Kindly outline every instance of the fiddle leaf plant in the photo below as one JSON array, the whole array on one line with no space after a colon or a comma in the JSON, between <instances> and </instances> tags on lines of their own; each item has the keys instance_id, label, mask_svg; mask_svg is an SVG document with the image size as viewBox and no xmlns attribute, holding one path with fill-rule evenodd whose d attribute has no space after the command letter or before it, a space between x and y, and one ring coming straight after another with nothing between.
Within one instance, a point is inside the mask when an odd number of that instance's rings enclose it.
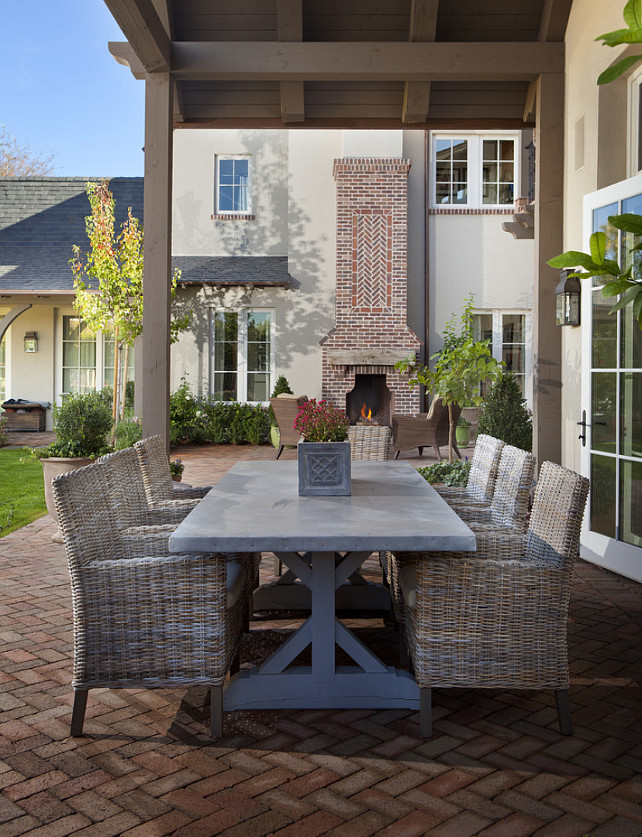
<instances>
[{"instance_id":1,"label":"fiddle leaf plant","mask_svg":"<svg viewBox=\"0 0 642 837\"><path fill-rule=\"evenodd\" d=\"M595 40L602 41L605 46L614 47L627 44L642 43L642 0L628 0L623 11L623 16L628 28L616 30L599 36ZM598 85L610 83L619 77L642 59L642 53L626 57L604 71L598 78Z\"/></svg>"}]
</instances>

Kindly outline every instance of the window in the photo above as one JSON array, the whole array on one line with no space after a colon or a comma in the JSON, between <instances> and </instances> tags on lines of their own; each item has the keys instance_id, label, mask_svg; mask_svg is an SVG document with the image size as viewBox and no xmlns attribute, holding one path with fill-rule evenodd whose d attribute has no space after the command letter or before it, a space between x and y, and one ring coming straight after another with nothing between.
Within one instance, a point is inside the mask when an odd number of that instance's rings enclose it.
<instances>
[{"instance_id":1,"label":"window","mask_svg":"<svg viewBox=\"0 0 642 837\"><path fill-rule=\"evenodd\" d=\"M516 148L518 136L480 135L457 136L432 134L433 175L434 186L432 198L433 207L442 207L452 205L479 208L509 206L514 204L517 184L517 162Z\"/></svg>"},{"instance_id":2,"label":"window","mask_svg":"<svg viewBox=\"0 0 642 837\"><path fill-rule=\"evenodd\" d=\"M93 332L79 315L63 314L62 319L62 369L61 392L86 393L107 386L113 386L114 362L114 337L107 334ZM130 348L128 360L128 380L134 380L134 349ZM124 361L124 357L120 358L121 368Z\"/></svg>"},{"instance_id":3,"label":"window","mask_svg":"<svg viewBox=\"0 0 642 837\"><path fill-rule=\"evenodd\" d=\"M473 335L475 340L489 340L494 358L499 361L503 361L506 369L513 372L520 386L522 393L530 406L532 400L530 395L531 357L530 342L531 315L517 312L493 311L473 314Z\"/></svg>"},{"instance_id":4,"label":"window","mask_svg":"<svg viewBox=\"0 0 642 837\"><path fill-rule=\"evenodd\" d=\"M210 393L213 398L228 401L268 402L273 371L272 312L263 310L212 311L212 343L210 377Z\"/></svg>"},{"instance_id":5,"label":"window","mask_svg":"<svg viewBox=\"0 0 642 837\"><path fill-rule=\"evenodd\" d=\"M6 400L6 334L0 342L0 404Z\"/></svg>"},{"instance_id":6,"label":"window","mask_svg":"<svg viewBox=\"0 0 642 837\"><path fill-rule=\"evenodd\" d=\"M642 170L642 70L638 70L628 79L628 102L629 142L629 176L633 176Z\"/></svg>"},{"instance_id":7,"label":"window","mask_svg":"<svg viewBox=\"0 0 642 837\"><path fill-rule=\"evenodd\" d=\"M251 214L251 156L216 156L216 214L228 214L247 215Z\"/></svg>"}]
</instances>

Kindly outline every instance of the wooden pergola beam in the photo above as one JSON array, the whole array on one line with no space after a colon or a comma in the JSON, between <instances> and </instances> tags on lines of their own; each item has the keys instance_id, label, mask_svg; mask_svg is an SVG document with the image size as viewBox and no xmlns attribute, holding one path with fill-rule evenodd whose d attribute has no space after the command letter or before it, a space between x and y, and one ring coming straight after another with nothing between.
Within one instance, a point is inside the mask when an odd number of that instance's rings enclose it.
<instances>
[{"instance_id":1,"label":"wooden pergola beam","mask_svg":"<svg viewBox=\"0 0 642 837\"><path fill-rule=\"evenodd\" d=\"M301 42L303 37L303 21L302 0L277 0L277 35L279 42ZM280 94L281 116L283 122L303 122L305 118L304 93L304 86L302 81L280 81Z\"/></svg>"},{"instance_id":2,"label":"wooden pergola beam","mask_svg":"<svg viewBox=\"0 0 642 837\"><path fill-rule=\"evenodd\" d=\"M171 59L171 41L159 16L156 11L152 0L105 0L106 5L131 46L146 72L169 72Z\"/></svg>"},{"instance_id":3,"label":"wooden pergola beam","mask_svg":"<svg viewBox=\"0 0 642 837\"><path fill-rule=\"evenodd\" d=\"M538 41L543 42L560 42L564 41L565 33L572 5L573 0L545 0L542 10Z\"/></svg>"},{"instance_id":4,"label":"wooden pergola beam","mask_svg":"<svg viewBox=\"0 0 642 837\"><path fill-rule=\"evenodd\" d=\"M409 42L433 42L435 38L439 0L411 0L409 31ZM405 81L402 108L402 122L407 123L422 123L426 121L430 103L430 82Z\"/></svg>"},{"instance_id":5,"label":"wooden pergola beam","mask_svg":"<svg viewBox=\"0 0 642 837\"><path fill-rule=\"evenodd\" d=\"M564 47L563 43L513 42L473 42L423 43L389 42L366 43L360 42L312 42L294 43L272 42L174 42L172 46L172 74L178 80L380 81L502 81L531 81L543 72L564 72Z\"/></svg>"}]
</instances>

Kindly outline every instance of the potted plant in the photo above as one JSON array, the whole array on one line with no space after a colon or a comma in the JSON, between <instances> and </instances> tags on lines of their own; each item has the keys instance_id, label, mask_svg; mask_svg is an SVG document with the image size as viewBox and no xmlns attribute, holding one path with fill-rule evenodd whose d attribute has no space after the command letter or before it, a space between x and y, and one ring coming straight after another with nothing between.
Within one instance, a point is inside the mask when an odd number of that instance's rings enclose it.
<instances>
[{"instance_id":1,"label":"potted plant","mask_svg":"<svg viewBox=\"0 0 642 837\"><path fill-rule=\"evenodd\" d=\"M270 423L270 440L274 448L278 449L280 445L280 432L272 406L270 406L268 412ZM287 379L284 375L280 375L276 383L272 394L272 398L277 397L282 394L287 394L292 395L293 393L290 387Z\"/></svg>"},{"instance_id":2,"label":"potted plant","mask_svg":"<svg viewBox=\"0 0 642 837\"><path fill-rule=\"evenodd\" d=\"M351 471L350 444L347 439L349 420L345 412L333 407L331 403L323 400L310 399L301 406L294 423L294 427L304 439L297 445L298 463L299 494L303 496L351 495Z\"/></svg>"},{"instance_id":3,"label":"potted plant","mask_svg":"<svg viewBox=\"0 0 642 837\"><path fill-rule=\"evenodd\" d=\"M169 462L170 472L172 476L172 480L177 482L181 482L184 469L184 465L181 460L178 458Z\"/></svg>"},{"instance_id":4,"label":"potted plant","mask_svg":"<svg viewBox=\"0 0 642 837\"><path fill-rule=\"evenodd\" d=\"M470 442L470 434L471 422L466 419L463 415L460 415L456 428L456 440L458 447L467 447Z\"/></svg>"},{"instance_id":5,"label":"potted plant","mask_svg":"<svg viewBox=\"0 0 642 837\"><path fill-rule=\"evenodd\" d=\"M110 406L101 393L93 392L81 394L67 394L63 396L61 404L53 407L53 427L58 439L48 446L34 449L34 455L42 462L46 505L51 518L58 522L51 483L53 478L61 474L78 469L111 450L108 440L112 425L112 415ZM57 531L53 538L57 542L61 542L61 532Z\"/></svg>"},{"instance_id":6,"label":"potted plant","mask_svg":"<svg viewBox=\"0 0 642 837\"><path fill-rule=\"evenodd\" d=\"M532 421L518 382L513 373L505 370L496 380L482 402L478 427L479 432L502 440L506 443L527 451L532 450Z\"/></svg>"}]
</instances>

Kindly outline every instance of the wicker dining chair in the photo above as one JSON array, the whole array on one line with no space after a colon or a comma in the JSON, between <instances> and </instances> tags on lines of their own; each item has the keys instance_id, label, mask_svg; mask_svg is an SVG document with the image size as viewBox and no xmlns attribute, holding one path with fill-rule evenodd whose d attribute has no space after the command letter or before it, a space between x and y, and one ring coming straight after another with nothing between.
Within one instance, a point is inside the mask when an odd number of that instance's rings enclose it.
<instances>
[{"instance_id":1,"label":"wicker dining chair","mask_svg":"<svg viewBox=\"0 0 642 837\"><path fill-rule=\"evenodd\" d=\"M494 493L501 453L505 443L501 440L485 434L479 434L476 438L466 487L436 485L435 488L442 497L449 503L464 503L471 501L490 503Z\"/></svg>"},{"instance_id":2,"label":"wicker dining chair","mask_svg":"<svg viewBox=\"0 0 642 837\"><path fill-rule=\"evenodd\" d=\"M450 504L458 515L473 531L478 539L483 533L491 537L494 530L498 528L504 533L524 534L527 526L535 463L531 454L513 446L503 445L501 452L494 492L490 504L471 501ZM416 553L397 552L399 553L386 553L384 564L387 570L395 620L403 625L405 603L399 584L399 572L403 566L415 564Z\"/></svg>"},{"instance_id":3,"label":"wicker dining chair","mask_svg":"<svg viewBox=\"0 0 642 837\"><path fill-rule=\"evenodd\" d=\"M206 685L211 688L211 729L213 738L222 736L222 705L223 683L237 653L240 635L245 571L239 563L227 561L224 555L176 554L153 555L147 542L141 539L137 555L133 544L126 551L120 538L116 507L111 501L107 469L100 462L54 478L53 489L71 576L74 631L74 701L70 734L81 736L88 694L91 688L167 688Z\"/></svg>"},{"instance_id":4,"label":"wicker dining chair","mask_svg":"<svg viewBox=\"0 0 642 837\"><path fill-rule=\"evenodd\" d=\"M442 458L440 448L449 444L449 410L440 397L435 397L432 402L428 413L421 413L415 416L396 414L392 415L392 449L396 452L395 459L401 451L417 448L421 457L424 447L433 447L439 462ZM459 405L452 405L453 419L456 426L462 409ZM453 450L459 459L463 458L453 437Z\"/></svg>"},{"instance_id":5,"label":"wicker dining chair","mask_svg":"<svg viewBox=\"0 0 642 837\"><path fill-rule=\"evenodd\" d=\"M188 499L197 501L203 498L212 489L211 485L193 487L183 486L176 488L178 484L172 480L166 446L164 441L160 435L155 435L134 443L134 448L137 454L148 504L152 506L165 501L173 501L177 499Z\"/></svg>"},{"instance_id":6,"label":"wicker dining chair","mask_svg":"<svg viewBox=\"0 0 642 837\"><path fill-rule=\"evenodd\" d=\"M405 633L420 693L420 725L422 737L431 736L431 688L553 689L555 693L561 734L572 735L568 693L567 617L573 566L578 553L580 530L589 487L589 480L556 464L545 462L541 468L528 529L524 535L494 533L478 539L477 553L419 553L417 561L400 568L399 581L405 600Z\"/></svg>"},{"instance_id":7,"label":"wicker dining chair","mask_svg":"<svg viewBox=\"0 0 642 837\"><path fill-rule=\"evenodd\" d=\"M277 424L279 431L279 447L276 455L276 459L280 458L285 446L289 445L296 446L300 437L300 433L294 429L294 422L300 408L308 399L305 395L297 396L283 393L275 397L270 398L270 402Z\"/></svg>"}]
</instances>

